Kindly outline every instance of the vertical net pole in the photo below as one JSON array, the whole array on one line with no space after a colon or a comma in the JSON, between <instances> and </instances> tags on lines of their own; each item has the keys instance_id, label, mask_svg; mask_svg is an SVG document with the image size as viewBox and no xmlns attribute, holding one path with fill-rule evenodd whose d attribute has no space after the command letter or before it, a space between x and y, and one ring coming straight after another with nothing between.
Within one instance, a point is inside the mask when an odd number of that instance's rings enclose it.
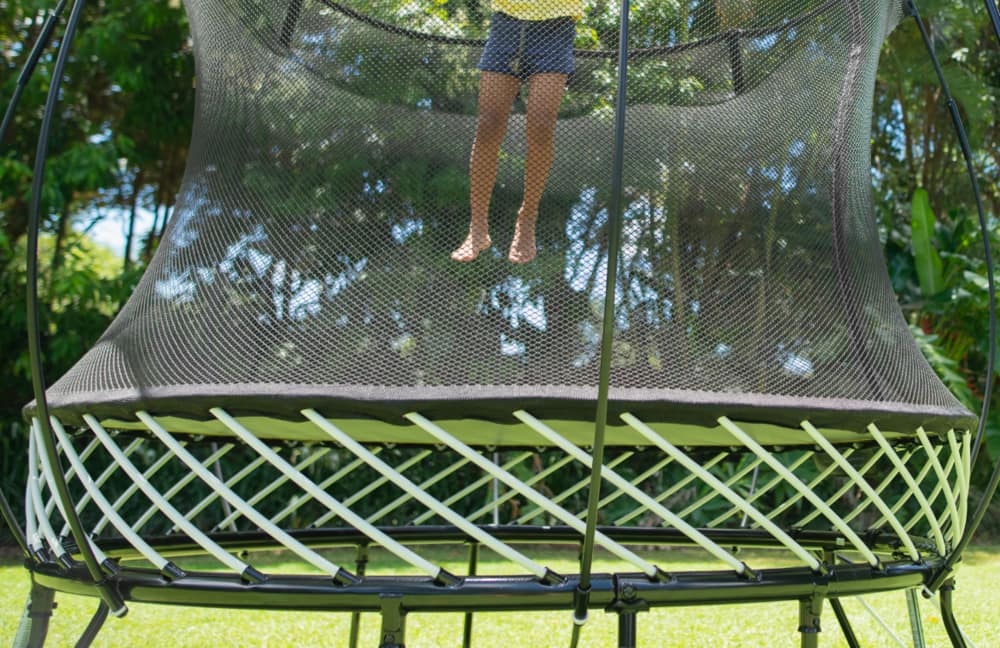
<instances>
[{"instance_id":1,"label":"vertical net pole","mask_svg":"<svg viewBox=\"0 0 1000 648\"><path fill-rule=\"evenodd\" d=\"M630 0L621 0L620 9L617 92L615 110L615 126L611 192L608 217L608 251L601 345L597 409L595 423L592 470L588 495L587 522L581 555L580 580L574 596L574 623L572 645L578 643L580 626L586 621L591 585L591 571L600 496L607 416L615 315L615 304L619 250L622 232L625 117L627 82L628 39Z\"/></svg>"},{"instance_id":2,"label":"vertical net pole","mask_svg":"<svg viewBox=\"0 0 1000 648\"><path fill-rule=\"evenodd\" d=\"M53 70L39 134L32 182L26 255L27 269L26 311L28 327L28 341L33 390L36 404L36 416L40 426L43 450L53 467L55 496L64 503L66 521L70 527L73 538L84 561L87 571L100 598L107 603L115 616L124 616L128 610L121 596L104 575L89 539L73 507L73 501L65 480L54 437L49 422L42 358L38 287L38 249L42 195L49 139L70 48L83 12L84 0L75 0L70 13Z\"/></svg>"},{"instance_id":3,"label":"vertical net pole","mask_svg":"<svg viewBox=\"0 0 1000 648\"><path fill-rule=\"evenodd\" d=\"M463 648L471 648L472 640L473 612L468 612L464 615L463 634ZM472 542L469 547L468 577L476 575L478 567L479 549L479 543ZM498 459L496 452L493 458Z\"/></svg>"}]
</instances>

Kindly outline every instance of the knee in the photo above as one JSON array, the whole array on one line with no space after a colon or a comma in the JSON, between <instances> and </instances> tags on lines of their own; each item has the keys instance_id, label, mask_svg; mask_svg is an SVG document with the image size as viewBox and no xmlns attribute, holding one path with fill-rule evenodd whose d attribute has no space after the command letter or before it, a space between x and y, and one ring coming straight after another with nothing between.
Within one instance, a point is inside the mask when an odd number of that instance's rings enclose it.
<instances>
[{"instance_id":1,"label":"knee","mask_svg":"<svg viewBox=\"0 0 1000 648\"><path fill-rule=\"evenodd\" d=\"M502 138L506 129L507 115L506 111L495 110L483 110L479 113L477 128L477 138L492 139L498 139Z\"/></svg>"},{"instance_id":2,"label":"knee","mask_svg":"<svg viewBox=\"0 0 1000 648\"><path fill-rule=\"evenodd\" d=\"M546 145L552 142L555 132L555 119L550 120L529 120L526 129L526 135L529 143L533 143L541 145Z\"/></svg>"}]
</instances>

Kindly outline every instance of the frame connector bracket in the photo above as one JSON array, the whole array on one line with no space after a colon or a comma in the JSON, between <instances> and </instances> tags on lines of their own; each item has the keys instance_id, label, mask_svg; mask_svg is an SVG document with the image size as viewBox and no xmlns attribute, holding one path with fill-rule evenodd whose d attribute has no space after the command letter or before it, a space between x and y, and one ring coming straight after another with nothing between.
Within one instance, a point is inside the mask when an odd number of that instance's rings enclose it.
<instances>
[{"instance_id":1,"label":"frame connector bracket","mask_svg":"<svg viewBox=\"0 0 1000 648\"><path fill-rule=\"evenodd\" d=\"M402 606L403 598L402 594L383 594L379 596L381 604L381 623L379 648L404 648L405 611Z\"/></svg>"}]
</instances>

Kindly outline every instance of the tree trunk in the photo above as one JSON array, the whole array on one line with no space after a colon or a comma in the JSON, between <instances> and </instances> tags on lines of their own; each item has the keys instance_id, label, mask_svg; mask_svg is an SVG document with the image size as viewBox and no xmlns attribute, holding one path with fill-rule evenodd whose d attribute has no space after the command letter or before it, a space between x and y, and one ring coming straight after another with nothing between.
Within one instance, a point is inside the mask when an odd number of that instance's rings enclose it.
<instances>
[{"instance_id":1,"label":"tree trunk","mask_svg":"<svg viewBox=\"0 0 1000 648\"><path fill-rule=\"evenodd\" d=\"M133 181L133 189L130 202L130 211L125 243L123 267L123 272L128 272L131 266L131 254L138 203L138 196L142 187L144 171L138 170Z\"/></svg>"}]
</instances>

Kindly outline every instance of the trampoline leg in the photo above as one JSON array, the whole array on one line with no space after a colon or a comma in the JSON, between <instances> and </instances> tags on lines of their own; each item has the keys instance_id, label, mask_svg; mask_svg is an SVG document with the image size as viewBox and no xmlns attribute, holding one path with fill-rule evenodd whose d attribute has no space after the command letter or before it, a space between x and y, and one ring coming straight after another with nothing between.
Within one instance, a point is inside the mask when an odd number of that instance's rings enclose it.
<instances>
[{"instance_id":1,"label":"trampoline leg","mask_svg":"<svg viewBox=\"0 0 1000 648\"><path fill-rule=\"evenodd\" d=\"M404 637L405 611L402 607L402 595L381 595L381 624L379 648L404 648Z\"/></svg>"},{"instance_id":2,"label":"trampoline leg","mask_svg":"<svg viewBox=\"0 0 1000 648\"><path fill-rule=\"evenodd\" d=\"M802 648L818 648L819 634L821 630L820 623L820 617L823 600L822 596L817 594L807 599L803 599L799 601L799 631L802 635L801 644Z\"/></svg>"},{"instance_id":3,"label":"trampoline leg","mask_svg":"<svg viewBox=\"0 0 1000 648\"><path fill-rule=\"evenodd\" d=\"M87 627L76 644L76 648L87 648L91 645L106 621L109 613L109 608L106 603L102 600L99 605Z\"/></svg>"},{"instance_id":4,"label":"trampoline leg","mask_svg":"<svg viewBox=\"0 0 1000 648\"><path fill-rule=\"evenodd\" d=\"M618 642L619 648L636 648L637 643L637 615L635 610L624 610L618 613Z\"/></svg>"},{"instance_id":5,"label":"trampoline leg","mask_svg":"<svg viewBox=\"0 0 1000 648\"><path fill-rule=\"evenodd\" d=\"M831 598L830 603L843 634L846 642L850 648L861 648L860 644L854 632L846 613L840 600L836 598Z\"/></svg>"},{"instance_id":6,"label":"trampoline leg","mask_svg":"<svg viewBox=\"0 0 1000 648\"><path fill-rule=\"evenodd\" d=\"M462 648L471 648L472 640L473 613L469 612L464 615L463 636ZM470 545L469 556L468 575L472 576L476 574L478 564L479 546L477 542Z\"/></svg>"},{"instance_id":7,"label":"trampoline leg","mask_svg":"<svg viewBox=\"0 0 1000 648\"><path fill-rule=\"evenodd\" d=\"M939 591L941 607L942 617L943 622L951 643L954 648L968 648L954 615L952 595L954 588L954 580L949 579L942 586Z\"/></svg>"},{"instance_id":8,"label":"trampoline leg","mask_svg":"<svg viewBox=\"0 0 1000 648\"><path fill-rule=\"evenodd\" d=\"M360 612L351 612L351 621L349 637L349 648L358 648L360 621ZM366 545L360 545L357 547L356 560L356 574L359 578L364 576L368 559L368 549Z\"/></svg>"},{"instance_id":9,"label":"trampoline leg","mask_svg":"<svg viewBox=\"0 0 1000 648\"><path fill-rule=\"evenodd\" d=\"M919 604L917 589L910 588L906 590L907 606L913 640L913 644L914 648L926 648L926 643Z\"/></svg>"},{"instance_id":10,"label":"trampoline leg","mask_svg":"<svg viewBox=\"0 0 1000 648\"><path fill-rule=\"evenodd\" d=\"M50 621L55 605L54 599L55 591L33 583L32 585L22 618L14 638L13 644L14 648L40 648L44 645Z\"/></svg>"}]
</instances>

